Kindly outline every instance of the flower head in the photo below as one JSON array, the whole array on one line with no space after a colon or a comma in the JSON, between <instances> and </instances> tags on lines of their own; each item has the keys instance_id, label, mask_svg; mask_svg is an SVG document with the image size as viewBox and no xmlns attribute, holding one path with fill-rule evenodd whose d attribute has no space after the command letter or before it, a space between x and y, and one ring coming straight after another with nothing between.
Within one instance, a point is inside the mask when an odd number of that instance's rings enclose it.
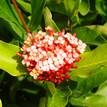
<instances>
[{"instance_id":1,"label":"flower head","mask_svg":"<svg viewBox=\"0 0 107 107\"><path fill-rule=\"evenodd\" d=\"M73 34L61 32L54 32L54 31L51 27L47 27L46 30L46 32L40 31L37 33L32 33L34 34L28 33L27 39L25 40L23 45L21 49L20 55L22 58L22 64L27 67L27 69L29 73L34 79L50 81L55 83L59 83L70 77L68 74L71 68L75 68L74 63L79 61L80 59L80 54L84 52L86 47L86 44L84 43L76 37L76 34Z\"/></svg>"}]
</instances>

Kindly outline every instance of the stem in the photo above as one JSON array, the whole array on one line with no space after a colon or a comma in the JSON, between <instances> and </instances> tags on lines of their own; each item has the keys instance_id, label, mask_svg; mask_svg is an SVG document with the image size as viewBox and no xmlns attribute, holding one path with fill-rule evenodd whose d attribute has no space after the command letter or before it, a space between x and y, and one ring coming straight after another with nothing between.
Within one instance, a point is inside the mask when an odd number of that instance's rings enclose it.
<instances>
[{"instance_id":1,"label":"stem","mask_svg":"<svg viewBox=\"0 0 107 107\"><path fill-rule=\"evenodd\" d=\"M21 12L20 11L16 2L16 0L12 0L12 2L16 10L16 11L20 18L25 29L28 34L30 31L30 30L27 25Z\"/></svg>"}]
</instances>

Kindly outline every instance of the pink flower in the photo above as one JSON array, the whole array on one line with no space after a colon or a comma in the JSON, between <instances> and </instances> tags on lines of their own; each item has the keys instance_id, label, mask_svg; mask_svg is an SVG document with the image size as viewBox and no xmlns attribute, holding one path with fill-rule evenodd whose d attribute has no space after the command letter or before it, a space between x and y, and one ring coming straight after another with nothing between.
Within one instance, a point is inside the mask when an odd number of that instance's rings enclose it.
<instances>
[{"instance_id":1,"label":"pink flower","mask_svg":"<svg viewBox=\"0 0 107 107\"><path fill-rule=\"evenodd\" d=\"M46 32L39 31L38 33L32 33L34 34L28 33L27 39L25 40L20 53L17 54L21 57L22 57L22 64L27 67L27 71L28 70L30 75L35 79L42 80L50 81L55 83L59 83L71 77L69 75L68 72L69 72L71 68L75 68L76 67L74 64L74 63L79 61L80 59L80 54L84 52L86 47L86 44L84 43L76 37L76 34L73 35L69 33L61 32L54 32L54 31L51 27L47 27L46 30Z\"/></svg>"}]
</instances>

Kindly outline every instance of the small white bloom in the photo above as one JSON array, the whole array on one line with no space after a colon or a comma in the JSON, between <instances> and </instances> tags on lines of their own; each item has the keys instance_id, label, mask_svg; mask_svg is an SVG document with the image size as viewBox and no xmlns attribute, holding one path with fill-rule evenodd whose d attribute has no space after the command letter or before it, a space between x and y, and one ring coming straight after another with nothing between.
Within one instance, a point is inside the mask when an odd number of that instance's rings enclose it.
<instances>
[{"instance_id":1,"label":"small white bloom","mask_svg":"<svg viewBox=\"0 0 107 107\"><path fill-rule=\"evenodd\" d=\"M68 57L67 56L65 52L62 54L63 59L64 58Z\"/></svg>"},{"instance_id":2,"label":"small white bloom","mask_svg":"<svg viewBox=\"0 0 107 107\"><path fill-rule=\"evenodd\" d=\"M52 65L53 61L51 57L48 58L48 63L50 64L51 63Z\"/></svg>"},{"instance_id":3,"label":"small white bloom","mask_svg":"<svg viewBox=\"0 0 107 107\"><path fill-rule=\"evenodd\" d=\"M52 36L48 39L52 41L54 40L54 37Z\"/></svg>"},{"instance_id":4,"label":"small white bloom","mask_svg":"<svg viewBox=\"0 0 107 107\"><path fill-rule=\"evenodd\" d=\"M45 56L47 55L46 51L42 51L41 54Z\"/></svg>"},{"instance_id":5,"label":"small white bloom","mask_svg":"<svg viewBox=\"0 0 107 107\"><path fill-rule=\"evenodd\" d=\"M31 45L31 50L33 50L37 48L33 45L32 47Z\"/></svg>"},{"instance_id":6,"label":"small white bloom","mask_svg":"<svg viewBox=\"0 0 107 107\"><path fill-rule=\"evenodd\" d=\"M48 40L48 45L52 45L53 43L53 41L52 40Z\"/></svg>"},{"instance_id":7,"label":"small white bloom","mask_svg":"<svg viewBox=\"0 0 107 107\"><path fill-rule=\"evenodd\" d=\"M43 65L42 61L39 61L38 64L39 67L42 67Z\"/></svg>"},{"instance_id":8,"label":"small white bloom","mask_svg":"<svg viewBox=\"0 0 107 107\"><path fill-rule=\"evenodd\" d=\"M48 65L48 60L44 60L46 61L43 61L43 65L45 66Z\"/></svg>"},{"instance_id":9,"label":"small white bloom","mask_svg":"<svg viewBox=\"0 0 107 107\"><path fill-rule=\"evenodd\" d=\"M72 48L69 44L67 47L66 45L66 49L68 52L72 52Z\"/></svg>"},{"instance_id":10,"label":"small white bloom","mask_svg":"<svg viewBox=\"0 0 107 107\"><path fill-rule=\"evenodd\" d=\"M32 76L34 76L34 73L32 72L28 73Z\"/></svg>"},{"instance_id":11,"label":"small white bloom","mask_svg":"<svg viewBox=\"0 0 107 107\"><path fill-rule=\"evenodd\" d=\"M74 59L72 58L68 60L69 65L70 64L73 63Z\"/></svg>"},{"instance_id":12,"label":"small white bloom","mask_svg":"<svg viewBox=\"0 0 107 107\"><path fill-rule=\"evenodd\" d=\"M22 60L22 64L25 65L26 61L25 63L25 60Z\"/></svg>"},{"instance_id":13,"label":"small white bloom","mask_svg":"<svg viewBox=\"0 0 107 107\"><path fill-rule=\"evenodd\" d=\"M47 71L51 70L49 69L49 65L46 66L46 71Z\"/></svg>"},{"instance_id":14,"label":"small white bloom","mask_svg":"<svg viewBox=\"0 0 107 107\"><path fill-rule=\"evenodd\" d=\"M40 75L38 74L34 74L33 77L34 79L38 79L36 78Z\"/></svg>"},{"instance_id":15,"label":"small white bloom","mask_svg":"<svg viewBox=\"0 0 107 107\"><path fill-rule=\"evenodd\" d=\"M59 64L59 61L55 61L54 64L55 66L59 66L60 62Z\"/></svg>"},{"instance_id":16,"label":"small white bloom","mask_svg":"<svg viewBox=\"0 0 107 107\"><path fill-rule=\"evenodd\" d=\"M52 64L49 65L49 66L51 70L54 70L55 68L56 67Z\"/></svg>"},{"instance_id":17,"label":"small white bloom","mask_svg":"<svg viewBox=\"0 0 107 107\"><path fill-rule=\"evenodd\" d=\"M41 69L42 71L46 71L47 70L46 66L42 66Z\"/></svg>"},{"instance_id":18,"label":"small white bloom","mask_svg":"<svg viewBox=\"0 0 107 107\"><path fill-rule=\"evenodd\" d=\"M28 60L26 63L27 68L30 64L30 62Z\"/></svg>"}]
</instances>

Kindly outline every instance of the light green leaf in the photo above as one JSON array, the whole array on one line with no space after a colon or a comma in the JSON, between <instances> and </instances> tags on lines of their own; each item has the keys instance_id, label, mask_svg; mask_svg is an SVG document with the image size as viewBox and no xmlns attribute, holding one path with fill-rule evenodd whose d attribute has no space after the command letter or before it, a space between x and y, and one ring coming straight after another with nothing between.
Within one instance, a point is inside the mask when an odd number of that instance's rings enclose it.
<instances>
[{"instance_id":1,"label":"light green leaf","mask_svg":"<svg viewBox=\"0 0 107 107\"><path fill-rule=\"evenodd\" d=\"M106 81L102 84L101 84L97 92L93 95L85 98L85 102L84 100L85 106L90 107L107 107L107 81Z\"/></svg>"},{"instance_id":2,"label":"light green leaf","mask_svg":"<svg viewBox=\"0 0 107 107\"><path fill-rule=\"evenodd\" d=\"M96 88L97 87L107 79L107 66L103 66L98 68L94 71L95 73L87 78L81 78L78 80L78 84L76 90L77 90L81 91L79 92L85 94L86 93L94 88Z\"/></svg>"},{"instance_id":3,"label":"light green leaf","mask_svg":"<svg viewBox=\"0 0 107 107\"><path fill-rule=\"evenodd\" d=\"M15 45L3 42L4 41L0 41L0 69L4 70L5 71L11 75L14 76L19 76L25 73L24 72L22 72L26 70L24 68L21 64L21 62L18 62L19 60L20 59L16 56L16 52L20 51L19 50L19 47ZM18 63L19 63L20 63L19 65Z\"/></svg>"},{"instance_id":4,"label":"light green leaf","mask_svg":"<svg viewBox=\"0 0 107 107\"><path fill-rule=\"evenodd\" d=\"M103 24L105 25L93 25L85 26L88 28L92 30L94 30L101 34L102 34L107 36L107 23Z\"/></svg>"},{"instance_id":5,"label":"light green leaf","mask_svg":"<svg viewBox=\"0 0 107 107\"><path fill-rule=\"evenodd\" d=\"M48 96L48 102L47 107L65 107L67 105L69 96L72 94L71 89L70 91L69 87L65 87L65 88L62 89L64 90L58 89L57 88L53 96L51 97L52 96Z\"/></svg>"},{"instance_id":6,"label":"light green leaf","mask_svg":"<svg viewBox=\"0 0 107 107\"><path fill-rule=\"evenodd\" d=\"M102 65L106 66L107 62L107 50L106 52L107 47L107 43L106 43L102 45L101 45L94 50L90 52L87 52L81 55L81 59L82 57L81 61L76 64L76 65L79 67L71 72L72 77L75 77L86 78L96 72L94 71L101 66L104 66Z\"/></svg>"},{"instance_id":7,"label":"light green leaf","mask_svg":"<svg viewBox=\"0 0 107 107\"><path fill-rule=\"evenodd\" d=\"M87 14L88 14L88 13L90 10L90 4L89 0L80 0L79 9L80 14L84 16Z\"/></svg>"},{"instance_id":8,"label":"light green leaf","mask_svg":"<svg viewBox=\"0 0 107 107\"><path fill-rule=\"evenodd\" d=\"M54 83L48 82L47 81L47 86L52 95L54 94L56 90L55 85Z\"/></svg>"},{"instance_id":9,"label":"light green leaf","mask_svg":"<svg viewBox=\"0 0 107 107\"><path fill-rule=\"evenodd\" d=\"M31 7L32 11L31 16L31 24L30 24L32 32L34 30L40 25L42 17L42 12L46 2L46 0L31 0Z\"/></svg>"},{"instance_id":10,"label":"light green leaf","mask_svg":"<svg viewBox=\"0 0 107 107\"><path fill-rule=\"evenodd\" d=\"M24 11L27 12L31 13L31 4L22 0L16 0L17 2Z\"/></svg>"},{"instance_id":11,"label":"light green leaf","mask_svg":"<svg viewBox=\"0 0 107 107\"><path fill-rule=\"evenodd\" d=\"M2 107L2 103L0 99L0 107Z\"/></svg>"},{"instance_id":12,"label":"light green leaf","mask_svg":"<svg viewBox=\"0 0 107 107\"><path fill-rule=\"evenodd\" d=\"M45 26L51 26L55 31L59 31L59 29L55 23L52 18L52 15L48 7L45 7L43 11L43 13L45 21Z\"/></svg>"},{"instance_id":13,"label":"light green leaf","mask_svg":"<svg viewBox=\"0 0 107 107\"><path fill-rule=\"evenodd\" d=\"M78 28L74 28L73 31L74 32L76 32L78 38L85 42L87 44L95 45L99 45L105 42L105 41L102 36L98 33L96 32L97 31L86 27L76 27Z\"/></svg>"}]
</instances>

